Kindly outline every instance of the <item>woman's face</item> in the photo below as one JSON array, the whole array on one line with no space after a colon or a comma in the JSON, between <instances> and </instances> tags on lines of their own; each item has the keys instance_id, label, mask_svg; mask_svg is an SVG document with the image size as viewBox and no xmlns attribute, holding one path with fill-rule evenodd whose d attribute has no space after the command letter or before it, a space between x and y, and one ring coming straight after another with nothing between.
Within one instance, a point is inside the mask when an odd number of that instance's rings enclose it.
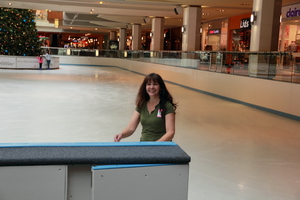
<instances>
[{"instance_id":1,"label":"woman's face","mask_svg":"<svg viewBox=\"0 0 300 200\"><path fill-rule=\"evenodd\" d=\"M160 85L156 82L153 82L152 80L150 81L146 84L146 91L150 97L153 96L159 96L160 89Z\"/></svg>"}]
</instances>

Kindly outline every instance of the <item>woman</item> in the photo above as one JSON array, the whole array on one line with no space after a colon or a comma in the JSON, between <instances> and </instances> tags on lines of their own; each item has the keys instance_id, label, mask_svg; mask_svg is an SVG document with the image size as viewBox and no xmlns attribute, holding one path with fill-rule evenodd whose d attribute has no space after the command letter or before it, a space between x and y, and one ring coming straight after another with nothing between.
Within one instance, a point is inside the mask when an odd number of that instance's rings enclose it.
<instances>
[{"instance_id":1,"label":"woman","mask_svg":"<svg viewBox=\"0 0 300 200\"><path fill-rule=\"evenodd\" d=\"M115 135L114 140L115 142L119 142L122 139L130 136L134 133L140 121L142 126L142 134L140 140L143 141L170 141L173 139L175 132L175 111L177 107L177 104L173 102L173 98L168 91L163 80L159 74L152 73L147 75L144 80L139 89L136 101L136 108L130 121L127 127L119 134Z\"/></svg>"}]
</instances>

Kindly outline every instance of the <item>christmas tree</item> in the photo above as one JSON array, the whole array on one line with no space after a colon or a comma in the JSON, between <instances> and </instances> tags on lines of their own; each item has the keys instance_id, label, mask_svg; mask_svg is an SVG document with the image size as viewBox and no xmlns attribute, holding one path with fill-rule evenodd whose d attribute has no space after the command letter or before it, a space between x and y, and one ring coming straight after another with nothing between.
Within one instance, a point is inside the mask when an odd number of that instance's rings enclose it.
<instances>
[{"instance_id":1,"label":"christmas tree","mask_svg":"<svg viewBox=\"0 0 300 200\"><path fill-rule=\"evenodd\" d=\"M38 56L41 52L41 43L38 36L35 21L35 13L33 10L10 8L0 7L0 55L7 55L30 56Z\"/></svg>"}]
</instances>

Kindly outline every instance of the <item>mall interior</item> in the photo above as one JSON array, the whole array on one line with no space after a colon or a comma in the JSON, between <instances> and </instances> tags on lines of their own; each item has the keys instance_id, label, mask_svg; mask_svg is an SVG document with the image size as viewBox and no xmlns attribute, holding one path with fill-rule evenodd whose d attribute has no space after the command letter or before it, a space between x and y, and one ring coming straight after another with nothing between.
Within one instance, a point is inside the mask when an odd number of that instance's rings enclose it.
<instances>
[{"instance_id":1,"label":"mall interior","mask_svg":"<svg viewBox=\"0 0 300 200\"><path fill-rule=\"evenodd\" d=\"M100 143L113 142L114 135L120 133L127 125L134 111L137 92L145 76L153 72L160 74L164 80L168 89L178 104L175 117L176 133L173 141L177 144L190 156L187 200L300 200L300 162L299 158L300 142L300 22L300 2L291 0L260 0L246 1L249 8L235 15L229 15L204 21L208 15L205 6L174 5L171 12L182 16L181 24L164 28L164 17L142 17L143 23L122 24L117 30L110 27L105 31L99 31L74 30L76 25L83 28L85 21L81 17L97 13L87 13L72 14L73 4L64 10L48 10L45 6L38 7L33 0L23 4L19 1L11 1L16 7L27 6L36 11L36 22L38 34L43 45L43 50L52 52L51 70L40 70L24 58L13 58L7 55L0 55L0 124L1 148L3 144L52 143ZM141 126L140 124L134 134L121 142L136 142L140 140ZM68 194L63 199L76 200L76 197ZM64 20L69 22L67 32L66 25L61 24ZM2 1L0 6L7 6L8 1ZM56 5L62 7L58 2L51 2ZM14 61L14 67L7 66ZM149 27L144 29L141 24ZM74 5L80 1L73 1Z\"/></svg>"}]
</instances>

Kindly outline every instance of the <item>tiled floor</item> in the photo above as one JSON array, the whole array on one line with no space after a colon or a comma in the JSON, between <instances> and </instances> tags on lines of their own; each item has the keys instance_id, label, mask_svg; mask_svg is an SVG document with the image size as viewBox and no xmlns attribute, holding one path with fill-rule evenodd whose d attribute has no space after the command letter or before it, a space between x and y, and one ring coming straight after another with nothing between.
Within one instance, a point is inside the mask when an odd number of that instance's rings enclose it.
<instances>
[{"instance_id":1,"label":"tiled floor","mask_svg":"<svg viewBox=\"0 0 300 200\"><path fill-rule=\"evenodd\" d=\"M179 86L166 83L179 106L176 117L176 135L174 141L192 157L190 166L189 200L300 200L300 122L289 119L239 104L226 101L189 90ZM109 142L113 141L113 136L121 131L127 124L135 107L134 103L137 91L143 76L116 68L110 67L95 67L61 66L60 70L0 70L0 131L1 143L28 142ZM139 141L140 126L135 134L124 141Z\"/></svg>"}]
</instances>

